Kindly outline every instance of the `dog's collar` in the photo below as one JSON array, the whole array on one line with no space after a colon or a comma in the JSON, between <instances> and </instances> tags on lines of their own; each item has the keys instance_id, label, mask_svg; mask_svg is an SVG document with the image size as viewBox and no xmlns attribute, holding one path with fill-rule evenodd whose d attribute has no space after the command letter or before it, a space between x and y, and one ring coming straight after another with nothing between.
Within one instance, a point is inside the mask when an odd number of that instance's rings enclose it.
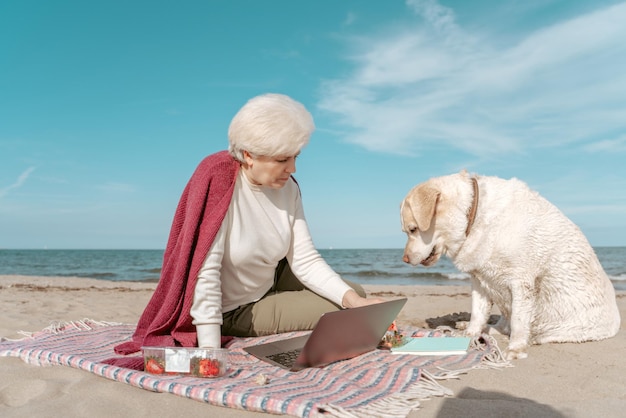
<instances>
[{"instance_id":1,"label":"dog's collar","mask_svg":"<svg viewBox=\"0 0 626 418\"><path fill-rule=\"evenodd\" d=\"M469 211L467 216L468 218L468 222L465 234L467 237L469 234L475 219L478 205L479 197L479 189L477 180L475 177L471 177L474 192L473 195L473 200L472 205Z\"/></svg>"}]
</instances>

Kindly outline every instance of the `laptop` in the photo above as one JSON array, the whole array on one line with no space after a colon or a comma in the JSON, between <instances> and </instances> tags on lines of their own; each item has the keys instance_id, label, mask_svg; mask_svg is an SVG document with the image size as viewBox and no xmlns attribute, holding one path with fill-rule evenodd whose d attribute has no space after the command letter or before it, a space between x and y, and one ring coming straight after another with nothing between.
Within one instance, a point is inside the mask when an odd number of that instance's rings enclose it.
<instances>
[{"instance_id":1,"label":"laptop","mask_svg":"<svg viewBox=\"0 0 626 418\"><path fill-rule=\"evenodd\" d=\"M310 334L306 335L253 346L244 347L245 351L260 359L269 363L291 371L297 371L312 367L322 367L336 361L349 359L376 349L380 343L382 338L407 301L407 297L400 299L354 308L340 310L323 314Z\"/></svg>"}]
</instances>

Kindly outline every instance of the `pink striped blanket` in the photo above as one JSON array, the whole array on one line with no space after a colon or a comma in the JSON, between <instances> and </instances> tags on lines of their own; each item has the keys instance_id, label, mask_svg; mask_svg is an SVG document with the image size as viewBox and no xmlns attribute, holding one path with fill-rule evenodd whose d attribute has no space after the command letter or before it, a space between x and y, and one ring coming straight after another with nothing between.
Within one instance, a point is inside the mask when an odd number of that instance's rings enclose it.
<instances>
[{"instance_id":1,"label":"pink striped blanket","mask_svg":"<svg viewBox=\"0 0 626 418\"><path fill-rule=\"evenodd\" d=\"M224 377L212 379L178 376L159 376L101 363L112 356L114 346L131 338L136 326L127 324L103 323L87 320L63 324L57 324L16 341L6 340L0 341L0 356L18 357L27 363L37 365L62 365L84 370L109 379L155 392L165 392L218 406L299 417L334 416L374 416L378 415L404 417L413 409L419 407L419 400L452 394L437 381L463 374L474 368L501 367L506 364L494 340L487 336L474 340L467 355L436 357L421 357L409 355L393 355L383 350L376 350L353 359L336 363L320 369L308 369L294 374L260 361L243 351L242 347L303 334L296 332L266 337L234 339L229 345L229 371ZM410 333L441 336L441 331L413 329ZM259 375L265 377L267 382L260 383Z\"/></svg>"}]
</instances>

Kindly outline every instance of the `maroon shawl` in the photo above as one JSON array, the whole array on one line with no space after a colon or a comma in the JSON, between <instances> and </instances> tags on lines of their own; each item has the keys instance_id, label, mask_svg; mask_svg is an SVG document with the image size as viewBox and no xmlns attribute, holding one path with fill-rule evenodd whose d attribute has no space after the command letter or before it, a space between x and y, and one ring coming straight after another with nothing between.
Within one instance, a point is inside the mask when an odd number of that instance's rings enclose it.
<instances>
[{"instance_id":1,"label":"maroon shawl","mask_svg":"<svg viewBox=\"0 0 626 418\"><path fill-rule=\"evenodd\" d=\"M196 327L192 323L191 310L198 273L218 232L232 199L236 178L240 165L227 151L222 151L205 158L198 166L184 189L175 213L166 249L165 249L160 279L156 289L139 320L131 341L120 344L115 347L115 353L125 355L140 351L142 346L174 346L193 347L197 345ZM107 359L105 363L142 370L144 364L136 356Z\"/></svg>"}]
</instances>

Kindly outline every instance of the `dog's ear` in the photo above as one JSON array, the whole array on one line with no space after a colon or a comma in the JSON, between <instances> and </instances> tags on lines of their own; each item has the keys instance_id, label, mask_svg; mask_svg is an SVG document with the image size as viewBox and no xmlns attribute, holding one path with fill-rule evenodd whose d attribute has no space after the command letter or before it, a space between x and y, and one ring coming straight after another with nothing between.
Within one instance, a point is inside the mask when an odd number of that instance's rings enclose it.
<instances>
[{"instance_id":1,"label":"dog's ear","mask_svg":"<svg viewBox=\"0 0 626 418\"><path fill-rule=\"evenodd\" d=\"M432 220L435 216L437 204L440 196L440 192L438 189L428 186L423 186L417 188L411 198L411 208L418 227L421 231L425 231L430 228Z\"/></svg>"}]
</instances>

